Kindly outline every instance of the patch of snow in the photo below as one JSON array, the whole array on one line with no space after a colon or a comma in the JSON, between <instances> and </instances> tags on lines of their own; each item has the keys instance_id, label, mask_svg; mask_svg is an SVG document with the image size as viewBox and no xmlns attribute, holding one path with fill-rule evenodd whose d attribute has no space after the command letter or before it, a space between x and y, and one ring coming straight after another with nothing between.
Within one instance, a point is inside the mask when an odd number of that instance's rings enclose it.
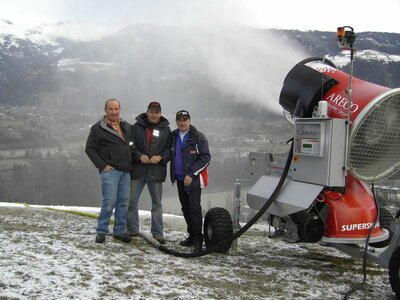
<instances>
[{"instance_id":1,"label":"patch of snow","mask_svg":"<svg viewBox=\"0 0 400 300\"><path fill-rule=\"evenodd\" d=\"M25 207L25 205L21 203L16 203L4 202L0 202L0 207Z\"/></svg>"},{"instance_id":2,"label":"patch of snow","mask_svg":"<svg viewBox=\"0 0 400 300\"><path fill-rule=\"evenodd\" d=\"M96 244L94 240L96 219L43 209L47 206L25 207L21 204L10 204L0 203L0 238L2 242L0 249L0 298L11 299L189 299L342 299L345 292L362 280L362 262L355 261L339 251L316 244L290 243L258 236L243 235L238 241L238 250L222 254L215 253L201 257L189 259L168 255L154 248L140 237L127 244L114 240L108 235L105 244ZM393 298L386 269L373 265L368 267L368 290L354 293L349 299L376 299ZM186 226L182 217L163 215L168 249L186 252L190 249L179 246L178 241L185 237ZM150 232L150 213L140 214L141 231ZM48 206L54 208L84 211L99 211L96 207L78 207Z\"/></svg>"},{"instance_id":3,"label":"patch of snow","mask_svg":"<svg viewBox=\"0 0 400 300\"><path fill-rule=\"evenodd\" d=\"M172 80L170 81L184 80L188 79L188 76L185 74L168 74L170 75L165 75L160 77L159 79L163 81L165 81Z\"/></svg>"},{"instance_id":4,"label":"patch of snow","mask_svg":"<svg viewBox=\"0 0 400 300\"><path fill-rule=\"evenodd\" d=\"M25 28L17 25L8 20L0 19L0 36L10 35L15 39L28 39L39 45L50 44L55 46L58 45L57 40L61 38L77 41L88 41L97 40L113 32L115 29L95 26L87 24L70 22L50 23L45 23L29 28ZM3 43L4 39L2 39Z\"/></svg>"},{"instance_id":5,"label":"patch of snow","mask_svg":"<svg viewBox=\"0 0 400 300\"><path fill-rule=\"evenodd\" d=\"M59 54L63 52L64 50L64 48L60 47L59 47L51 52L58 54Z\"/></svg>"},{"instance_id":6,"label":"patch of snow","mask_svg":"<svg viewBox=\"0 0 400 300\"><path fill-rule=\"evenodd\" d=\"M57 62L57 66L59 71L68 71L75 72L77 68L84 68L85 70L96 71L104 71L111 70L115 65L111 63L98 62L94 62L82 61L78 58L73 58L75 59L62 59Z\"/></svg>"},{"instance_id":7,"label":"patch of snow","mask_svg":"<svg viewBox=\"0 0 400 300\"><path fill-rule=\"evenodd\" d=\"M62 22L58 23L44 23L40 25L34 27L26 31L25 36L36 43L41 44L50 43L57 46L57 39L62 38L68 39L76 41L85 41L98 40L106 35L111 33L110 29L102 28L92 25L70 22Z\"/></svg>"},{"instance_id":8,"label":"patch of snow","mask_svg":"<svg viewBox=\"0 0 400 300\"><path fill-rule=\"evenodd\" d=\"M356 52L356 57L364 60L373 61L378 61L389 62L391 61L396 62L400 61L400 55L394 55L381 52L373 50L362 50Z\"/></svg>"},{"instance_id":9,"label":"patch of snow","mask_svg":"<svg viewBox=\"0 0 400 300\"><path fill-rule=\"evenodd\" d=\"M374 50L359 50L355 52L354 57L358 59L370 61L381 61L385 63L390 62L399 62L400 60L400 55L387 54L387 53L382 52ZM350 51L346 50L345 50L340 53L334 56L326 56L326 59L327 58L337 65L338 67L342 67L350 63Z\"/></svg>"},{"instance_id":10,"label":"patch of snow","mask_svg":"<svg viewBox=\"0 0 400 300\"><path fill-rule=\"evenodd\" d=\"M0 19L0 34L3 35L12 35L16 37L17 38L24 39L25 37L25 32L26 28L24 28L15 24L8 20L4 19Z\"/></svg>"}]
</instances>

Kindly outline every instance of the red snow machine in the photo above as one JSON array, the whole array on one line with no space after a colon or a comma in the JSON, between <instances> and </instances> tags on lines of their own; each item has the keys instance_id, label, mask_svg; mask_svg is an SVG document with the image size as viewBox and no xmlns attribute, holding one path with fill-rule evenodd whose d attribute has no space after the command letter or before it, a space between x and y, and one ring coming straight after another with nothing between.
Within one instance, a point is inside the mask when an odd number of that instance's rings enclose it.
<instances>
[{"instance_id":1,"label":"red snow machine","mask_svg":"<svg viewBox=\"0 0 400 300\"><path fill-rule=\"evenodd\" d=\"M348 74L338 69L331 61L324 58L311 57L300 62L292 68L285 78L279 101L288 120L294 124L294 135L290 157L287 164L288 172L280 177L276 175L265 175L260 177L247 193L247 203L250 207L267 213L270 226L274 228L274 233L289 242L319 243L324 246L334 247L353 257L368 260L388 269L390 284L395 294L400 298L400 212L391 212L384 207L380 207L374 196L374 183L392 176L400 168L400 88L392 89L353 77L353 45L356 38L351 27L339 27L337 35L340 47L349 51L350 63L350 70ZM206 239L210 240L210 228L212 224L209 219L204 229ZM372 248L384 248L379 251L368 251ZM281 182L278 193L275 187Z\"/></svg>"}]
</instances>

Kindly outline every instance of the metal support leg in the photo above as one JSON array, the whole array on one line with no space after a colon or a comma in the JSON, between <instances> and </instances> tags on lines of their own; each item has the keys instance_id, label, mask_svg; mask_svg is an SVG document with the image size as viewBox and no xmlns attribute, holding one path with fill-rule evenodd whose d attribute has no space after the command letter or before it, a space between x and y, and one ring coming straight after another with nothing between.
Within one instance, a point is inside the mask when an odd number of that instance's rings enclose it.
<instances>
[{"instance_id":1,"label":"metal support leg","mask_svg":"<svg viewBox=\"0 0 400 300\"><path fill-rule=\"evenodd\" d=\"M241 183L237 180L238 181L234 183L234 202L233 221L233 232L236 233L240 228L240 216L241 196ZM237 249L238 243L238 239L235 239L232 244L232 250L236 251Z\"/></svg>"}]
</instances>

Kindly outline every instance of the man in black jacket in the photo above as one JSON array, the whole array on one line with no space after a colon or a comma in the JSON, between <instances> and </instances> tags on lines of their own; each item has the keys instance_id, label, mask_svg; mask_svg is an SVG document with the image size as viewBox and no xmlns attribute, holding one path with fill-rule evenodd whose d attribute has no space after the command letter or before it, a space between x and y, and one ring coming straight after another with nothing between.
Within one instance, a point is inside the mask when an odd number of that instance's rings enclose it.
<instances>
[{"instance_id":1,"label":"man in black jacket","mask_svg":"<svg viewBox=\"0 0 400 300\"><path fill-rule=\"evenodd\" d=\"M126 221L129 202L130 186L131 155L130 142L130 124L120 118L120 104L118 100L111 98L105 102L105 111L106 115L98 122L92 126L87 141L85 151L88 156L93 163L99 170L101 178L102 192L103 199L98 221L96 243L104 243L111 216L115 208L115 222L113 230L114 238L126 242L130 242L131 238L126 231Z\"/></svg>"},{"instance_id":2,"label":"man in black jacket","mask_svg":"<svg viewBox=\"0 0 400 300\"><path fill-rule=\"evenodd\" d=\"M135 146L133 153L133 159L130 203L128 211L127 229L131 236L136 236L139 232L139 225L138 204L141 193L146 183L152 200L151 219L151 230L153 237L161 243L165 243L165 239L163 234L162 197L162 182L165 182L167 163L171 160L170 139L170 129L168 120L161 115L161 105L157 102L150 102L148 106L147 112L143 113L136 117L137 122L132 127L132 135Z\"/></svg>"},{"instance_id":3,"label":"man in black jacket","mask_svg":"<svg viewBox=\"0 0 400 300\"><path fill-rule=\"evenodd\" d=\"M191 124L189 111L181 110L176 113L176 121L178 128L172 132L172 146L173 152L170 167L170 173L172 184L176 179L179 198L182 208L183 215L187 224L188 237L179 243L184 246L194 246L194 252L202 251L203 236L202 231L201 189L208 185L208 173L207 168L211 158L207 138Z\"/></svg>"}]
</instances>

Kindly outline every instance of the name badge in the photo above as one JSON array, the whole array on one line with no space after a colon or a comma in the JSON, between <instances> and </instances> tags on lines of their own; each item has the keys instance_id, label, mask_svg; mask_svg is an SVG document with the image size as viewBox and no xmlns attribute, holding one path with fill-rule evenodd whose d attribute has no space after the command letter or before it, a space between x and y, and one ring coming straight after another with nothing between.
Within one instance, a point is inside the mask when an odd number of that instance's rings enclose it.
<instances>
[{"instance_id":1,"label":"name badge","mask_svg":"<svg viewBox=\"0 0 400 300\"><path fill-rule=\"evenodd\" d=\"M153 136L158 137L159 137L160 133L160 131L155 129L154 131L153 129Z\"/></svg>"}]
</instances>

